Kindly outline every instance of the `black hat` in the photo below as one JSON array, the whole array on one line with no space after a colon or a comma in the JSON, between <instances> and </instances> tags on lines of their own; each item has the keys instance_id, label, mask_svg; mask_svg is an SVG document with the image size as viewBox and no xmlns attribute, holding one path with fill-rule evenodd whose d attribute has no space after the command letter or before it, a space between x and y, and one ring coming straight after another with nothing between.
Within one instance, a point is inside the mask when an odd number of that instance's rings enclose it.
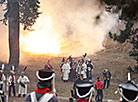
<instances>
[{"instance_id":1,"label":"black hat","mask_svg":"<svg viewBox=\"0 0 138 102\"><path fill-rule=\"evenodd\" d=\"M76 89L75 89L77 97L81 98L79 99L84 99L90 97L90 96L94 90L93 85L91 82L84 82L76 84Z\"/></svg>"},{"instance_id":2,"label":"black hat","mask_svg":"<svg viewBox=\"0 0 138 102\"><path fill-rule=\"evenodd\" d=\"M121 84L119 86L119 91L121 96L127 101L135 101L137 98L138 92L138 88L135 84L128 82L127 83Z\"/></svg>"},{"instance_id":3,"label":"black hat","mask_svg":"<svg viewBox=\"0 0 138 102\"><path fill-rule=\"evenodd\" d=\"M55 73L54 75L54 70L46 69L41 69L37 71L36 74L36 75L40 82L41 81L46 81L50 80L54 77Z\"/></svg>"}]
</instances>

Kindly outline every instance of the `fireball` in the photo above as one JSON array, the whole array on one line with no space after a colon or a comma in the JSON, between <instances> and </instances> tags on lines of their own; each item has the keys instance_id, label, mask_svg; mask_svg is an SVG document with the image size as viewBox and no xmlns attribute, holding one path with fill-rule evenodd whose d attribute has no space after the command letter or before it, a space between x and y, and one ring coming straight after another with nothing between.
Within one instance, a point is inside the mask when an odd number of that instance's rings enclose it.
<instances>
[{"instance_id":1,"label":"fireball","mask_svg":"<svg viewBox=\"0 0 138 102\"><path fill-rule=\"evenodd\" d=\"M47 17L47 18L39 20L33 28L34 28L34 31L30 31L24 32L22 32L26 34L21 34L21 48L23 51L30 52L38 54L59 54L60 52L60 42L58 41L59 37L58 39L58 34L56 34L56 33L53 29L52 25L52 21L50 17Z\"/></svg>"}]
</instances>

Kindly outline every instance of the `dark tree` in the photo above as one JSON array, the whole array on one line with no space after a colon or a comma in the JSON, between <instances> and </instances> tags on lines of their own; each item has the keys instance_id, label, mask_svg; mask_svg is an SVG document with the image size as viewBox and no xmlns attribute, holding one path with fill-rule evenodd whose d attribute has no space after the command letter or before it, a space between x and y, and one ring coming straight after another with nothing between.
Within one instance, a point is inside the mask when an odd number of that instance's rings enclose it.
<instances>
[{"instance_id":1,"label":"dark tree","mask_svg":"<svg viewBox=\"0 0 138 102\"><path fill-rule=\"evenodd\" d=\"M16 66L14 67L18 67L19 63L20 53L19 43L20 39L19 41L20 29L20 23L24 26L24 30L30 30L32 25L36 22L36 20L39 16L40 12L39 11L40 5L39 7L40 3L39 0L10 0L4 1L6 0L1 0L0 4L5 4L6 6L7 7L3 10L5 11L4 18L0 20L1 21L5 24L6 24L6 26L8 21L9 35L9 66L13 65L12 64Z\"/></svg>"},{"instance_id":2,"label":"dark tree","mask_svg":"<svg viewBox=\"0 0 138 102\"><path fill-rule=\"evenodd\" d=\"M129 43L133 45L133 49L132 50L129 54L130 56L134 57L135 61L136 59L137 65L134 66L134 68L130 67L127 68L132 72L138 73L138 0L100 0L102 4L103 3L105 3L109 6L105 9L109 12L114 13L120 12L119 19L119 20L124 21L125 21L125 29L123 30L120 29L120 33L119 35L117 34L113 34L110 32L109 31L109 36L114 40L118 41L120 43ZM114 9L111 7L116 7L116 9Z\"/></svg>"}]
</instances>

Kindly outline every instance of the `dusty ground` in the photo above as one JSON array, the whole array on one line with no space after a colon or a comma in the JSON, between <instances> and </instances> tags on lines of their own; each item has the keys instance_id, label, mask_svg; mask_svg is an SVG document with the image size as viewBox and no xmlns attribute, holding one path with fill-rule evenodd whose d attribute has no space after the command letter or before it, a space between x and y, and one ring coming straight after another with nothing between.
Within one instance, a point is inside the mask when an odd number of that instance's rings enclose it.
<instances>
[{"instance_id":1,"label":"dusty ground","mask_svg":"<svg viewBox=\"0 0 138 102\"><path fill-rule=\"evenodd\" d=\"M105 89L104 92L104 99L115 99L115 100L119 99L119 94L115 95L114 92L117 88L119 84L126 81L127 79L127 71L128 73L127 67L135 64L135 61L126 54L128 53L115 52L111 52L107 51L109 52L100 52L93 56L88 56L91 58L92 58L94 65L95 65L93 73L93 81L94 83L97 75L101 76L102 74L103 69L107 68L112 71L112 76L111 85L109 89ZM72 90L73 82L64 83L60 78L60 74L61 76L59 65L62 59L61 57L48 57L43 55L35 56L31 55L29 56L25 56L27 60L23 61L22 65L27 65L28 67L26 74L30 79L31 82L28 85L28 92L34 91L36 87L37 80L35 74L35 73L39 68L43 68L48 59L50 59L53 66L56 72L56 86L57 94L58 96L67 97L71 97L70 92L71 88ZM24 98L12 98L14 97L10 98L10 102L23 102ZM137 84L138 82L138 78L137 80L138 75L133 75L132 78ZM66 100L62 100L59 102L69 102ZM21 68L19 70L21 71L23 67L19 67ZM17 86L18 88L18 85Z\"/></svg>"}]
</instances>

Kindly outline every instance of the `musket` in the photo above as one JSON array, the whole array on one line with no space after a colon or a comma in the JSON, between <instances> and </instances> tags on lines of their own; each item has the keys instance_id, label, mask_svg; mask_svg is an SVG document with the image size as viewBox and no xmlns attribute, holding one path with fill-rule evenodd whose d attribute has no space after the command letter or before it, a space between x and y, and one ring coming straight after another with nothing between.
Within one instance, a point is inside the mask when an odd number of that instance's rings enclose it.
<instances>
[{"instance_id":1,"label":"musket","mask_svg":"<svg viewBox=\"0 0 138 102\"><path fill-rule=\"evenodd\" d=\"M25 69L24 67L23 72L27 69L27 66L25 66Z\"/></svg>"}]
</instances>

